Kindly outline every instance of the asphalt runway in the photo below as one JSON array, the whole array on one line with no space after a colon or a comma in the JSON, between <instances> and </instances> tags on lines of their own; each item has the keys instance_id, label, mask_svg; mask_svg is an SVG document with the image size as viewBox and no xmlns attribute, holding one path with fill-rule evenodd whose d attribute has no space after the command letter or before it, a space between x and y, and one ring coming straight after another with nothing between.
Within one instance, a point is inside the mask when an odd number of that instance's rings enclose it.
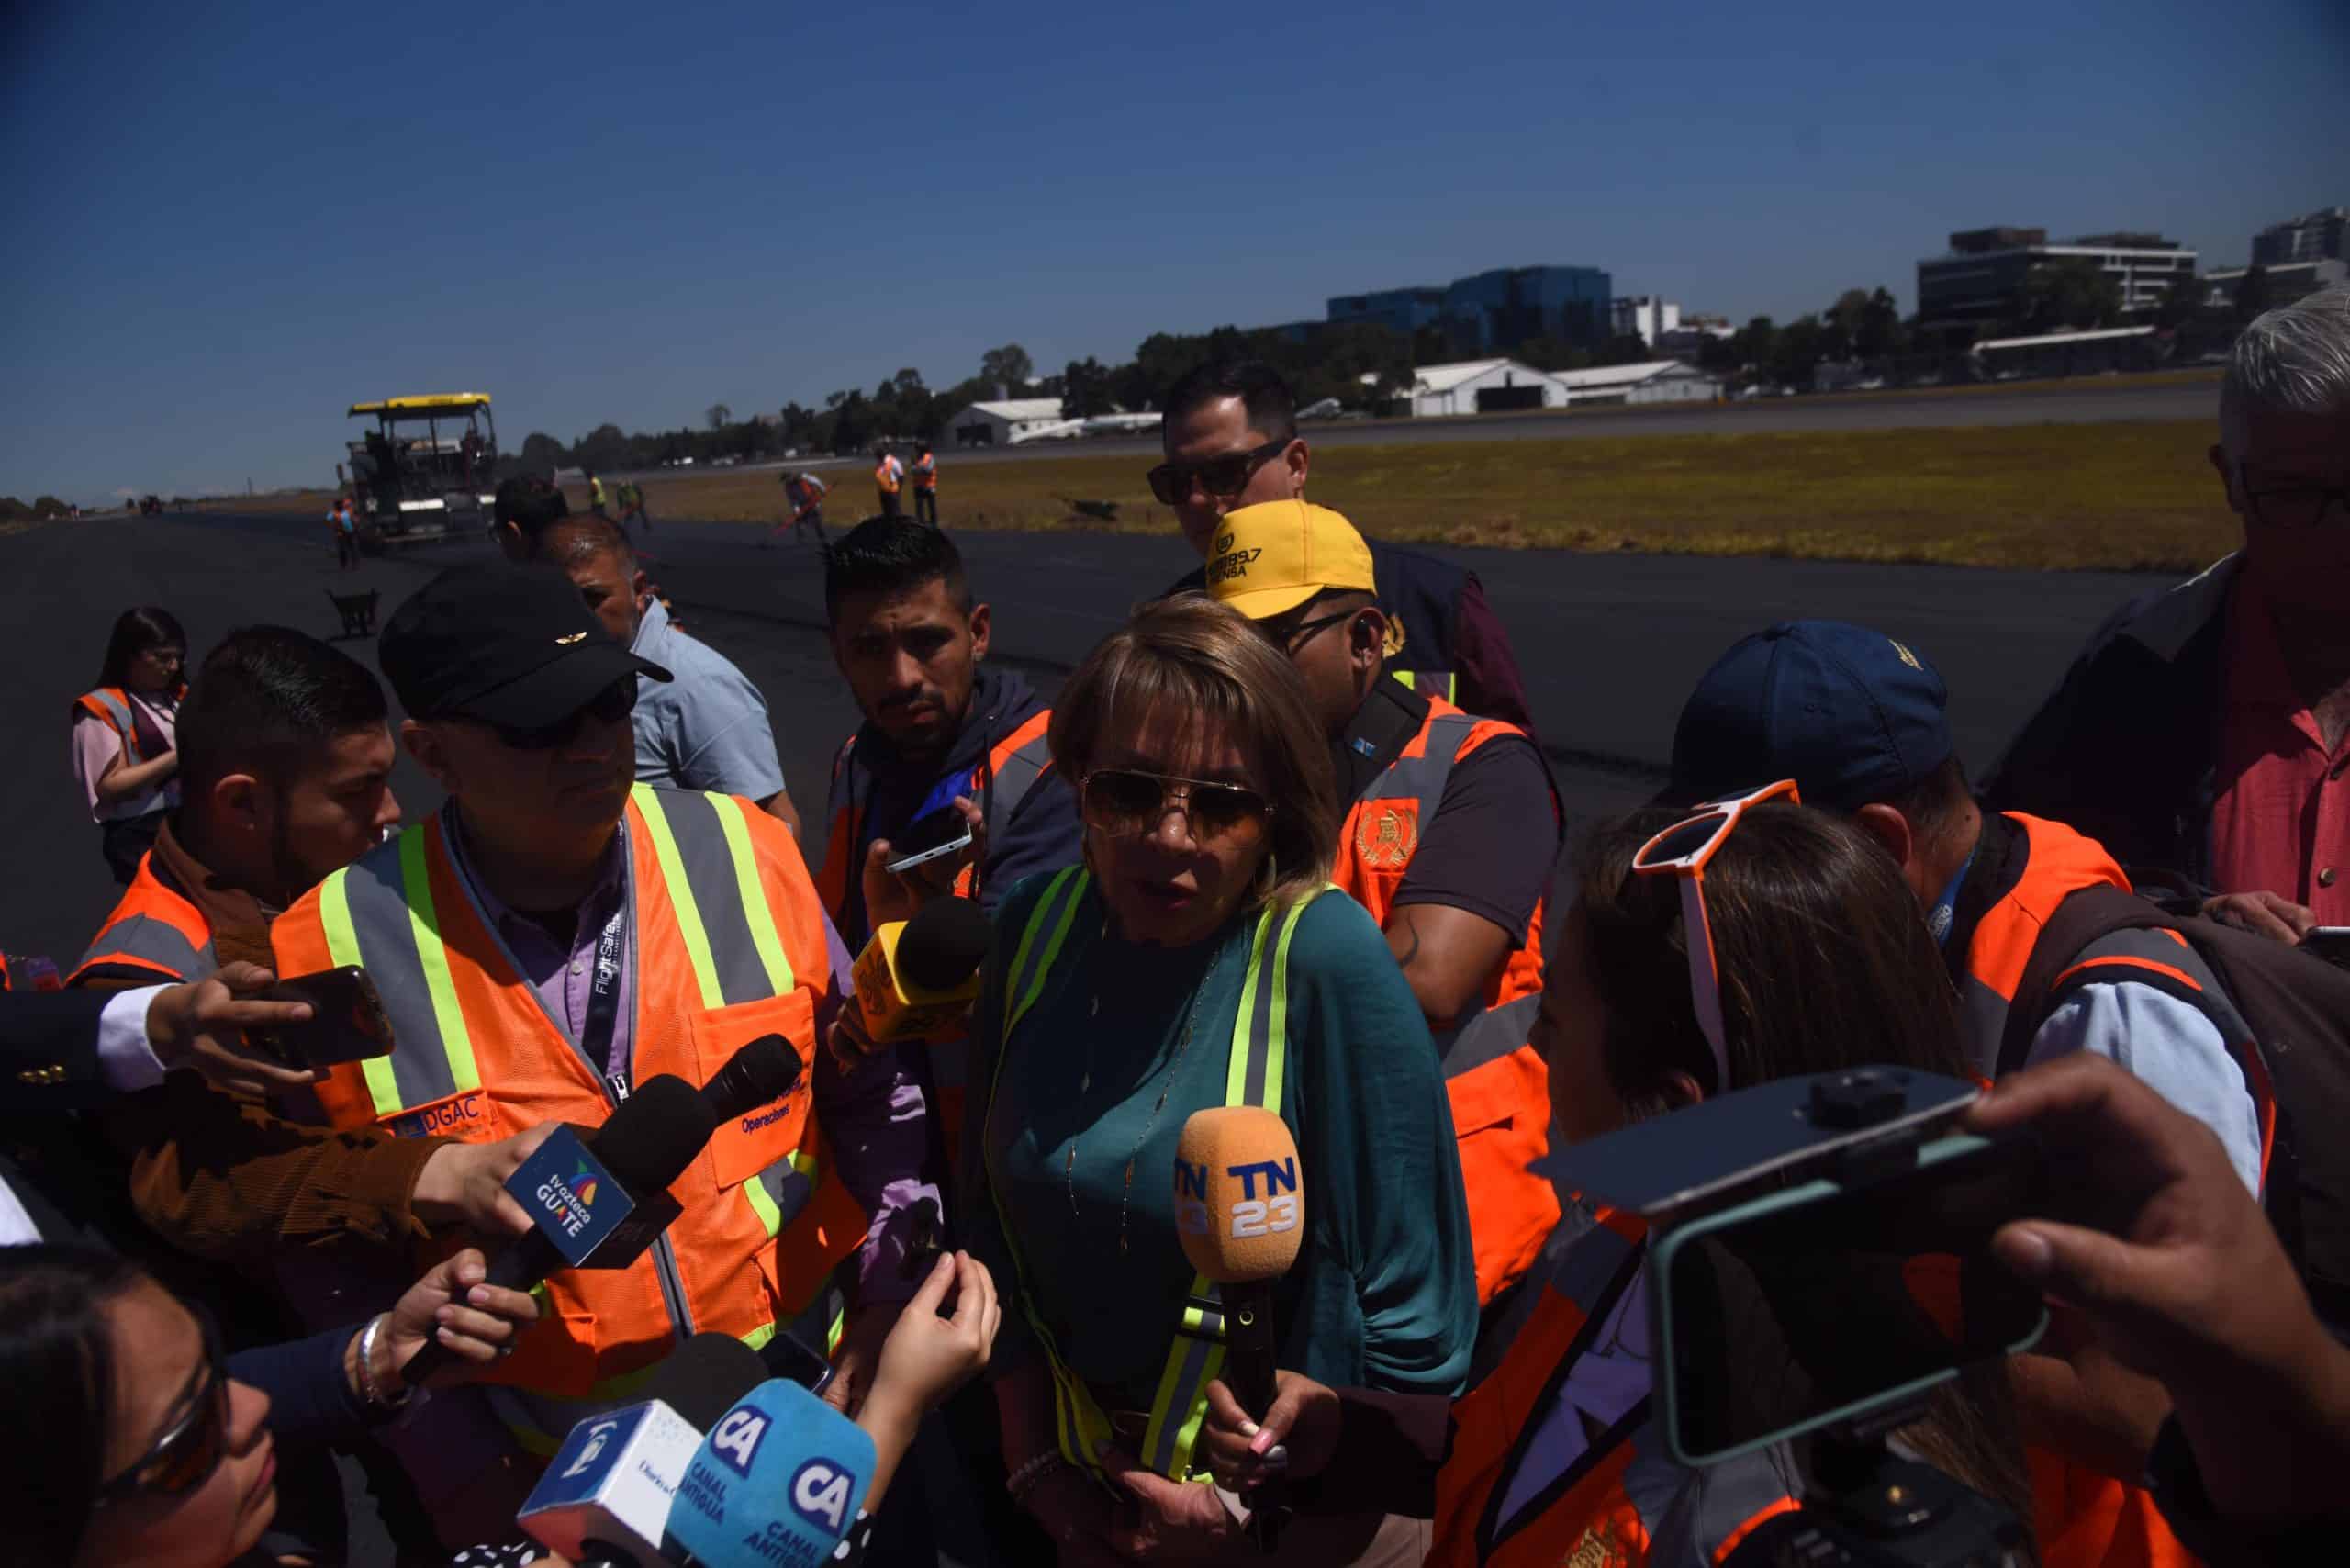
<instances>
[{"instance_id":1,"label":"asphalt runway","mask_svg":"<svg viewBox=\"0 0 2350 1568\"><path fill-rule=\"evenodd\" d=\"M1301 431L1313 445L1402 444L1466 441L1609 439L1649 435L1716 434L2216 419L2218 382L2143 385L2117 376L2109 385L1953 389L1790 397L1726 404L1670 405L1419 420L1327 420L1303 425ZM948 442L939 449L942 465L1072 457L1157 454L1160 441L1152 436L1033 442L1017 447L961 449ZM864 469L866 459L822 457L752 465L752 471ZM680 476L651 469L637 477Z\"/></svg>"},{"instance_id":2,"label":"asphalt runway","mask_svg":"<svg viewBox=\"0 0 2350 1568\"><path fill-rule=\"evenodd\" d=\"M1737 637L1777 619L1819 615L1870 623L1927 652L1949 678L1962 754L1986 764L2055 680L2082 640L2116 605L2160 582L2123 574L2046 574L1833 563L1456 550L1442 552L1478 571L1520 655L1541 740L1578 817L1621 810L1646 799L1661 780L1679 706L1698 675ZM19 765L0 777L0 812L10 825L15 870L0 899L0 949L73 960L117 897L70 770L66 742L71 700L94 680L112 617L133 603L162 603L184 622L196 656L235 625L274 620L327 636L340 629L327 591L377 590L384 613L442 566L491 556L480 543L438 546L337 574L323 528L305 518L190 515L61 522L0 537L0 617L13 628L17 677L0 689L0 733L20 736ZM858 718L826 650L820 558L800 545L763 546L749 525L662 523L649 543L650 566L693 631L737 662L767 695L791 791L812 825L821 814L829 759ZM1021 667L1049 695L1094 642L1192 564L1181 541L1120 535L961 533L977 591L994 607L994 658ZM437 790L404 758L394 785L411 817L438 805ZM372 640L341 644L373 666Z\"/></svg>"}]
</instances>

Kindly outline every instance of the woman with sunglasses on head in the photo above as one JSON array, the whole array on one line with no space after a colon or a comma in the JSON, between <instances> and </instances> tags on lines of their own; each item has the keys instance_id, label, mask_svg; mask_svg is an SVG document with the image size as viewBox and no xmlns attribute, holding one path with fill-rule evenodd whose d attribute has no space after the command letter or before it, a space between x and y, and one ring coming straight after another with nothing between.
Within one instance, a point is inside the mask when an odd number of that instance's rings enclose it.
<instances>
[{"instance_id":1,"label":"woman with sunglasses on head","mask_svg":"<svg viewBox=\"0 0 2350 1568\"><path fill-rule=\"evenodd\" d=\"M1149 606L1089 655L1060 693L1049 734L1054 766L1079 786L1084 865L1023 883L1006 898L975 1022L962 1221L971 1248L1014 1298L995 1356L1010 1494L1058 1542L1064 1564L1200 1555L1260 1556L1189 1453L1206 1381L1195 1276L1179 1241L1172 1177L1179 1135L1193 1112L1240 1103L1278 1112L1296 1137L1305 1244L1274 1295L1280 1361L1319 1379L1447 1396L1461 1383L1478 1315L1460 1173L1436 1054L1416 1003L1378 931L1351 900L1324 896L1337 818L1326 746L1292 667L1248 622L1196 595ZM1427 1529L1372 1504L1346 1516L1295 1521L1281 1537L1282 1561L1418 1562Z\"/></svg>"},{"instance_id":2,"label":"woman with sunglasses on head","mask_svg":"<svg viewBox=\"0 0 2350 1568\"><path fill-rule=\"evenodd\" d=\"M126 610L114 624L97 684L74 700L72 731L73 766L94 821L101 826L104 855L118 883L129 886L169 812L177 804L175 719L186 685L184 669L188 639L170 612L151 605Z\"/></svg>"},{"instance_id":3,"label":"woman with sunglasses on head","mask_svg":"<svg viewBox=\"0 0 2350 1568\"><path fill-rule=\"evenodd\" d=\"M431 1269L388 1311L361 1326L226 1356L208 1317L181 1303L126 1258L88 1249L39 1244L0 1249L0 1387L6 1388L11 1418L0 1439L0 1462L11 1506L0 1562L59 1568L223 1568L276 1562L263 1545L276 1510L274 1444L354 1439L395 1417L410 1396L397 1370L432 1337L464 1358L444 1380L454 1383L499 1356L539 1315L531 1296L486 1284L482 1253L463 1250Z\"/></svg>"},{"instance_id":4,"label":"woman with sunglasses on head","mask_svg":"<svg viewBox=\"0 0 2350 1568\"><path fill-rule=\"evenodd\" d=\"M1894 864L1847 823L1798 806L1792 784L1692 813L1642 812L1597 832L1582 854L1579 894L1554 948L1534 1038L1550 1070L1554 1138L1577 1142L1772 1079L1881 1063L1965 1077L1954 1002L1938 950ZM1674 1464L1652 1417L1643 1226L1629 1215L1575 1208L1545 1255L1555 1261L1498 1364L1449 1410L1311 1385L1284 1374L1272 1417L1250 1423L1217 1385L1200 1446L1225 1484L1252 1484L1273 1473L1415 1502L1437 1516L1434 1564L1550 1568L1595 1550L1609 1566L1718 1564L1757 1524L1791 1506L1802 1484L1787 1450L1777 1446L1701 1471ZM1937 1394L1926 1417L1896 1434L1901 1447L2031 1519L2031 1492L2000 1380L1974 1372ZM1868 1282L1836 1278L1818 1288L1849 1294Z\"/></svg>"}]
</instances>

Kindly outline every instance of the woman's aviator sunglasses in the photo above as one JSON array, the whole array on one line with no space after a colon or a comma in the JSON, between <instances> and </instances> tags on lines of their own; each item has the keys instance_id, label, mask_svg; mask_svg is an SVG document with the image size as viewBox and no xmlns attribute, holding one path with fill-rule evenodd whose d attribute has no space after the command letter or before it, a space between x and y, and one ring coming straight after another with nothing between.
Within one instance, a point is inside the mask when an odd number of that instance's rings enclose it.
<instances>
[{"instance_id":1,"label":"woman's aviator sunglasses","mask_svg":"<svg viewBox=\"0 0 2350 1568\"><path fill-rule=\"evenodd\" d=\"M1211 498L1229 499L1241 494L1259 467L1290 446L1293 437L1284 437L1248 451L1192 463L1166 462L1148 470L1147 478L1153 494L1160 503L1174 507L1186 503L1195 480Z\"/></svg>"},{"instance_id":2,"label":"woman's aviator sunglasses","mask_svg":"<svg viewBox=\"0 0 2350 1568\"><path fill-rule=\"evenodd\" d=\"M1203 847L1217 845L1244 834L1260 834L1275 809L1262 793L1238 786L1162 775L1133 769L1102 769L1086 774L1080 783L1081 812L1086 824L1113 836L1145 835L1156 830L1171 803L1183 809L1190 835Z\"/></svg>"},{"instance_id":3,"label":"woman's aviator sunglasses","mask_svg":"<svg viewBox=\"0 0 2350 1568\"><path fill-rule=\"evenodd\" d=\"M175 1497L187 1494L206 1483L220 1466L229 1448L230 1380L218 1327L207 1314L198 1309L196 1314L203 1333L205 1355L176 1406L185 1412L167 1428L137 1461L100 1485L95 1501L102 1506L137 1496Z\"/></svg>"}]
</instances>

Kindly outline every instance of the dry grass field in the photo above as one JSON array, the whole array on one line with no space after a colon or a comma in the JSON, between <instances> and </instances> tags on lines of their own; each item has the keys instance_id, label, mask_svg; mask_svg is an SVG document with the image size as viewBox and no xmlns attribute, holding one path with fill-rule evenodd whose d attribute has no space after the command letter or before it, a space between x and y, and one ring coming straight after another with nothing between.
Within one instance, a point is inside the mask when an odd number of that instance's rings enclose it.
<instances>
[{"instance_id":1,"label":"dry grass field","mask_svg":"<svg viewBox=\"0 0 2350 1568\"><path fill-rule=\"evenodd\" d=\"M2109 423L1347 445L1316 454L1311 494L1380 537L1489 546L1859 560L2064 569L2192 570L2233 546L2235 527L2204 462L2207 420ZM952 453L941 454L941 514L949 527L1002 530L1169 530L1173 519L1147 492L1145 457L1055 453L1018 461L957 465ZM767 523L783 515L777 472L723 470L644 481L654 517ZM835 497L826 510L836 530L874 507L870 477L862 464L824 469ZM322 514L323 496L272 498L268 509ZM1115 503L1114 521L1084 515L1075 501Z\"/></svg>"}]
</instances>

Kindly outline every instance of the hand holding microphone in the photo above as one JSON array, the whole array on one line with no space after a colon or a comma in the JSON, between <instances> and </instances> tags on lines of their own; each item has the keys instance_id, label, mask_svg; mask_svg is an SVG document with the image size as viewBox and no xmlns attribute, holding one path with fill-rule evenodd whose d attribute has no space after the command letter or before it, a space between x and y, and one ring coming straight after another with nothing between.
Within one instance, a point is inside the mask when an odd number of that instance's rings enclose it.
<instances>
[{"instance_id":1,"label":"hand holding microphone","mask_svg":"<svg viewBox=\"0 0 2350 1568\"><path fill-rule=\"evenodd\" d=\"M880 924L852 968L856 1006L843 1008L833 1035L832 1048L844 1069L885 1047L919 1040L933 1043L962 1037L980 986L979 970L993 940L992 924L974 902L949 897L927 904L908 920Z\"/></svg>"}]
</instances>

